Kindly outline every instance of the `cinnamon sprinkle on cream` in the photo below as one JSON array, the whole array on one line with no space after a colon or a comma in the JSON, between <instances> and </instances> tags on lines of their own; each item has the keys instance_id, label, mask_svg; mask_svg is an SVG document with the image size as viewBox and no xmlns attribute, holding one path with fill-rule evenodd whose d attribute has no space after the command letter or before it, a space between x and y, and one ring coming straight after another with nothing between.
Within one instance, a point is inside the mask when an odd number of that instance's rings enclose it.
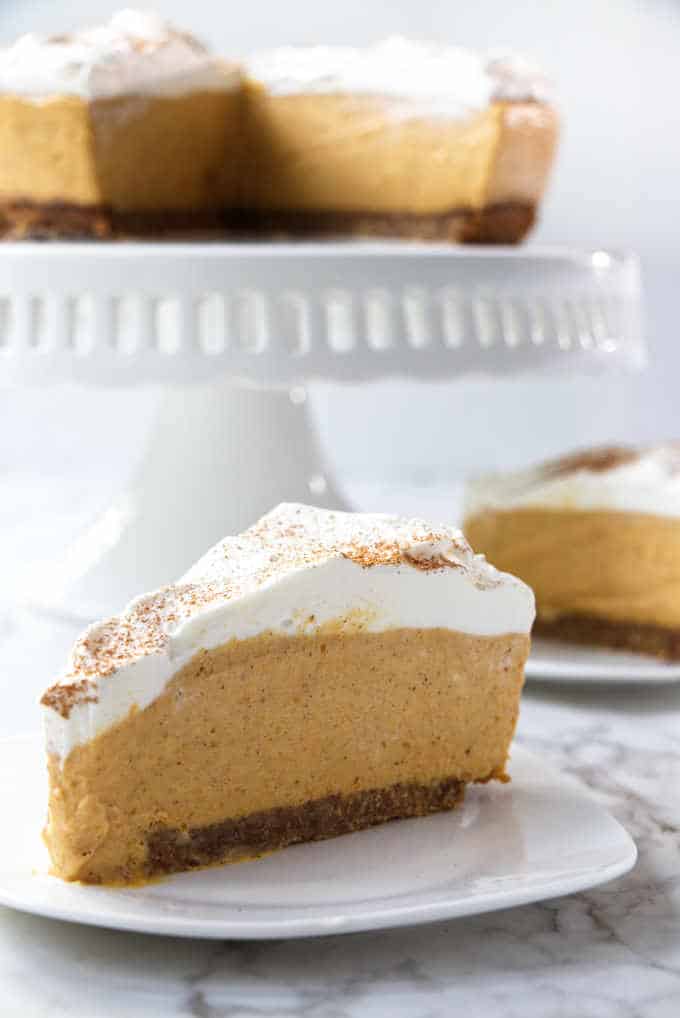
<instances>
[{"instance_id":1,"label":"cinnamon sprinkle on cream","mask_svg":"<svg viewBox=\"0 0 680 1018\"><path fill-rule=\"evenodd\" d=\"M337 558L346 558L366 569L382 566L400 566L425 572L454 569L463 571L474 585L484 590L502 583L501 576L480 556L475 555L459 530L447 526L435 527L420 520L408 520L386 515L334 512L296 504L282 504L240 535L223 539L176 583L135 599L122 614L89 628L76 643L66 672L41 700L67 718L73 704L97 700L97 680L110 676L126 665L147 656L162 653L171 638L187 620L203 612L251 594L292 574Z\"/></svg>"}]
</instances>

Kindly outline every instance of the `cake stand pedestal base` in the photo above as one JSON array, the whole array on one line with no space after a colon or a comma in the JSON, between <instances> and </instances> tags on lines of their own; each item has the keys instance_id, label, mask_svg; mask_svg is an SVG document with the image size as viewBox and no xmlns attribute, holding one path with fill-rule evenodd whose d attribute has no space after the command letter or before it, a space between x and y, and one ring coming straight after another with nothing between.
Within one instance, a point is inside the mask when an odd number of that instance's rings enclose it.
<instances>
[{"instance_id":1,"label":"cake stand pedestal base","mask_svg":"<svg viewBox=\"0 0 680 1018\"><path fill-rule=\"evenodd\" d=\"M240 532L280 501L306 501L326 507L345 508L344 502L326 467L308 413L305 389L263 390L223 382L169 388L165 393L144 455L132 483L68 548L41 579L41 594L29 596L29 607L91 620L119 612L132 597L176 580L191 564L223 536Z\"/></svg>"}]
</instances>

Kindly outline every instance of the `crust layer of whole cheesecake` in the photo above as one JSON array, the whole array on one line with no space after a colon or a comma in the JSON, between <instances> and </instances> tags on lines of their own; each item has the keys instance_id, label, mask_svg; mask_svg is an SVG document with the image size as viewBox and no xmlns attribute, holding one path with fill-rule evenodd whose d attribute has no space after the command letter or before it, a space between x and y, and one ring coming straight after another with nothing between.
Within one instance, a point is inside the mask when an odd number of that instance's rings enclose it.
<instances>
[{"instance_id":1,"label":"crust layer of whole cheesecake","mask_svg":"<svg viewBox=\"0 0 680 1018\"><path fill-rule=\"evenodd\" d=\"M57 202L49 203L37 203L18 201L4 203L0 201L0 239L9 240L90 239L172 238L191 239L219 239L232 234L234 230L230 215L217 209L191 210L168 209L151 211L119 211L107 206L87 206Z\"/></svg>"},{"instance_id":2,"label":"crust layer of whole cheesecake","mask_svg":"<svg viewBox=\"0 0 680 1018\"><path fill-rule=\"evenodd\" d=\"M170 870L247 857L299 840L322 838L398 816L415 815L455 805L466 782L502 778L517 716L528 642L527 635L477 636L446 630L396 629L371 634L328 626L311 636L262 635L198 653L147 708L135 711L93 739L73 748L64 761L52 754L49 761L51 792L46 838L56 874L67 879L94 882L136 882Z\"/></svg>"},{"instance_id":3,"label":"crust layer of whole cheesecake","mask_svg":"<svg viewBox=\"0 0 680 1018\"><path fill-rule=\"evenodd\" d=\"M325 213L228 210L192 210L120 211L107 206L87 206L57 202L43 203L16 201L4 203L0 200L0 237L9 240L62 238L105 238L190 236L246 238L254 234L268 236L323 236L346 235L388 237L464 243L512 244L522 241L535 222L536 206L513 203L489 206L479 211L457 211L433 215L350 213Z\"/></svg>"},{"instance_id":4,"label":"crust layer of whole cheesecake","mask_svg":"<svg viewBox=\"0 0 680 1018\"><path fill-rule=\"evenodd\" d=\"M601 642L608 633L619 633L639 627L639 632L661 630L680 633L680 522L676 518L643 513L596 510L529 508L487 509L471 515L464 521L465 534L475 550L488 556L500 568L514 572L532 587L536 596L538 620L554 631L575 632L574 625L565 620L580 618L584 621L575 628L594 633L599 629ZM644 639L632 636L642 650ZM623 638L617 634L615 644Z\"/></svg>"},{"instance_id":5,"label":"crust layer of whole cheesecake","mask_svg":"<svg viewBox=\"0 0 680 1018\"><path fill-rule=\"evenodd\" d=\"M241 229L266 235L295 236L323 236L346 235L413 239L459 243L484 243L513 244L522 240L534 224L536 215L536 205L510 203L489 206L477 211L456 211L428 214L398 213L281 211L263 210L245 212L241 220Z\"/></svg>"}]
</instances>

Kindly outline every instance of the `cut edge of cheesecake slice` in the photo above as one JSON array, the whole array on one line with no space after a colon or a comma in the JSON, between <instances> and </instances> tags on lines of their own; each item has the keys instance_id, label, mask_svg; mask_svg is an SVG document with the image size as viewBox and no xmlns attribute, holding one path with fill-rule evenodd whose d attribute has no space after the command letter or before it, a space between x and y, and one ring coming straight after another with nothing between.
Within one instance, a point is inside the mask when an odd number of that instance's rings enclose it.
<instances>
[{"instance_id":1,"label":"cut edge of cheesecake slice","mask_svg":"<svg viewBox=\"0 0 680 1018\"><path fill-rule=\"evenodd\" d=\"M75 645L67 671L43 696L50 781L49 813L45 836L56 875L89 882L134 883L165 873L251 857L295 842L322 839L398 817L415 816L455 806L467 782L506 778L505 765L516 722L534 608L532 593L522 582L499 572L471 551L459 530L396 517L333 512L300 505L281 505L240 536L222 540L176 584L134 601L123 614L89 629Z\"/></svg>"}]
</instances>

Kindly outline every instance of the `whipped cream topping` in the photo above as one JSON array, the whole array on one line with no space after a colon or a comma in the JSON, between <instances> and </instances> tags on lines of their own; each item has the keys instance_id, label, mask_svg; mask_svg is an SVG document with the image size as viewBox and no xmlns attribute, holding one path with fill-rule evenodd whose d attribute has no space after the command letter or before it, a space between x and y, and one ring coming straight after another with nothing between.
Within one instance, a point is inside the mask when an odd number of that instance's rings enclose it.
<instances>
[{"instance_id":1,"label":"whipped cream topping","mask_svg":"<svg viewBox=\"0 0 680 1018\"><path fill-rule=\"evenodd\" d=\"M603 510L680 517L680 443L666 443L639 450L622 447L602 447L549 462L528 470L477 478L468 484L465 497L464 514L469 517L486 509L544 508L560 510Z\"/></svg>"},{"instance_id":2,"label":"whipped cream topping","mask_svg":"<svg viewBox=\"0 0 680 1018\"><path fill-rule=\"evenodd\" d=\"M109 23L70 34L52 36L24 35L11 46L0 50L0 91L41 100L64 94L91 100L127 94L158 95L181 95L191 91L231 89L239 85L240 72L221 63L195 38L174 28L154 13L125 9L113 15Z\"/></svg>"},{"instance_id":3,"label":"whipped cream topping","mask_svg":"<svg viewBox=\"0 0 680 1018\"><path fill-rule=\"evenodd\" d=\"M541 70L523 57L504 52L481 53L454 46L407 40L401 37L391 37L368 48L336 47L285 47L252 55L244 64L247 74L274 95L314 93L374 95L407 103L415 112L424 111L431 115L459 117L484 108L493 100L526 100L549 101L549 87Z\"/></svg>"},{"instance_id":4,"label":"whipped cream topping","mask_svg":"<svg viewBox=\"0 0 680 1018\"><path fill-rule=\"evenodd\" d=\"M92 627L75 644L67 670L44 697L48 749L64 759L74 747L89 740L125 716L134 705L141 710L161 694L166 684L199 650L216 648L232 639L244 639L270 632L287 635L314 634L323 624L340 622L374 633L393 628L444 628L480 635L529 632L534 618L534 596L528 587L514 577L498 572L481 556L475 556L459 530L390 516L332 512L302 505L281 505L243 534L221 541L174 585L134 600L121 615Z\"/></svg>"}]
</instances>

